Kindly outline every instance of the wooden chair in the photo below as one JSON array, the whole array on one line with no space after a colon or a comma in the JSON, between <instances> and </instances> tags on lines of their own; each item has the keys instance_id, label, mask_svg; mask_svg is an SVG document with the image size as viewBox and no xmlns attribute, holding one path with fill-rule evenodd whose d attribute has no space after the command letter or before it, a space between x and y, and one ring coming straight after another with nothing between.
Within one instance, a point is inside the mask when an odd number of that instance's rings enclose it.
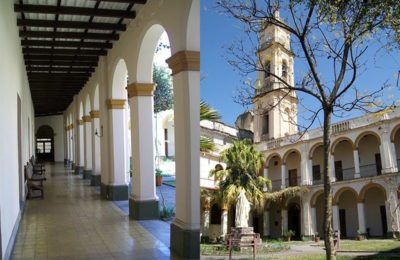
<instances>
[{"instance_id":1,"label":"wooden chair","mask_svg":"<svg viewBox=\"0 0 400 260\"><path fill-rule=\"evenodd\" d=\"M33 167L29 162L25 167L25 177L27 184L27 189L28 193L27 195L28 199L39 198L44 199L44 189L43 182L47 179L41 175L35 174L34 175Z\"/></svg>"},{"instance_id":2,"label":"wooden chair","mask_svg":"<svg viewBox=\"0 0 400 260\"><path fill-rule=\"evenodd\" d=\"M34 174L43 175L45 174L45 169L44 164L40 163L39 164L34 156L32 156L30 160L31 166L32 164Z\"/></svg>"}]
</instances>

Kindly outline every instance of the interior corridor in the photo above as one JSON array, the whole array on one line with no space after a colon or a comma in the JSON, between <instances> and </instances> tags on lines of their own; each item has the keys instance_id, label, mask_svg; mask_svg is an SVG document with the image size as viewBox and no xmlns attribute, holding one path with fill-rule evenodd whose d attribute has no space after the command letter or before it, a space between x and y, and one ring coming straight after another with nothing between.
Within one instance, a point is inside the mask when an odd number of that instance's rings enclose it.
<instances>
[{"instance_id":1,"label":"interior corridor","mask_svg":"<svg viewBox=\"0 0 400 260\"><path fill-rule=\"evenodd\" d=\"M13 259L48 259L52 258L61 259L133 259L170 259L169 245L157 238L165 236L162 229L149 229L148 226L163 225L162 221L153 220L149 221L140 221L130 220L128 215L121 210L111 201L101 200L99 191L95 187L91 187L89 181L84 181L80 175L73 175L73 170L66 170L61 162L46 166L45 199L27 200L25 208L13 253Z\"/></svg>"}]
</instances>

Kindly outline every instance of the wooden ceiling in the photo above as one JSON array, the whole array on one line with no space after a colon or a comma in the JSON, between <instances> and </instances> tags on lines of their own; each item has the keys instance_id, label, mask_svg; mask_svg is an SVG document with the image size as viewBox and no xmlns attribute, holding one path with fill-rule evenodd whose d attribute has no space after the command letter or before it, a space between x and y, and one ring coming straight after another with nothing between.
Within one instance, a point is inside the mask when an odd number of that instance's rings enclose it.
<instances>
[{"instance_id":1,"label":"wooden ceiling","mask_svg":"<svg viewBox=\"0 0 400 260\"><path fill-rule=\"evenodd\" d=\"M36 116L60 114L65 110L72 101L74 95L80 91L88 80L98 64L99 56L107 55L107 51L112 48L112 44L119 39L119 34L126 30L127 25L136 15L136 4L145 4L147 0L16 0L14 9L17 14L17 22L31 92Z\"/></svg>"}]
</instances>

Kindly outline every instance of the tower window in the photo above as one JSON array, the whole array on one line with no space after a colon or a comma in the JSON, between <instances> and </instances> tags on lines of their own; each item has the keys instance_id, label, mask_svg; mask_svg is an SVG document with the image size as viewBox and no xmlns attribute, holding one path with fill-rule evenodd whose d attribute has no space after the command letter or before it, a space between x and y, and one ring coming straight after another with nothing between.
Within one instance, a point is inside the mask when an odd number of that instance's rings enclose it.
<instances>
[{"instance_id":1,"label":"tower window","mask_svg":"<svg viewBox=\"0 0 400 260\"><path fill-rule=\"evenodd\" d=\"M264 116L263 114L262 123L262 135L268 134L269 132L269 114L265 114Z\"/></svg>"},{"instance_id":2,"label":"tower window","mask_svg":"<svg viewBox=\"0 0 400 260\"><path fill-rule=\"evenodd\" d=\"M266 61L266 63L264 65L264 78L266 79L270 76L271 68L271 63L270 61Z\"/></svg>"},{"instance_id":3,"label":"tower window","mask_svg":"<svg viewBox=\"0 0 400 260\"><path fill-rule=\"evenodd\" d=\"M284 60L282 64L282 78L285 80L287 80L287 73L288 75L287 68L288 70L287 66L287 62Z\"/></svg>"}]
</instances>

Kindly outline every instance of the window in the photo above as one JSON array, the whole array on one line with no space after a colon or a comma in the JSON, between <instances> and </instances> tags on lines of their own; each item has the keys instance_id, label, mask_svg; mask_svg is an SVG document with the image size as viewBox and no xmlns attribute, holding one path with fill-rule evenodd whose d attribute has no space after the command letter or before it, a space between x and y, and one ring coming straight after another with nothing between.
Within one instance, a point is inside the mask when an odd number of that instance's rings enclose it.
<instances>
[{"instance_id":1,"label":"window","mask_svg":"<svg viewBox=\"0 0 400 260\"><path fill-rule=\"evenodd\" d=\"M288 171L289 179L289 187L293 187L298 185L297 180L297 169L291 169Z\"/></svg>"},{"instance_id":2,"label":"window","mask_svg":"<svg viewBox=\"0 0 400 260\"><path fill-rule=\"evenodd\" d=\"M270 76L271 68L271 63L272 62L268 61L264 64L264 78L266 79Z\"/></svg>"},{"instance_id":3,"label":"window","mask_svg":"<svg viewBox=\"0 0 400 260\"><path fill-rule=\"evenodd\" d=\"M282 78L285 80L287 80L287 73L288 75L287 68L288 70L287 66L287 63L284 59L283 61L282 66Z\"/></svg>"},{"instance_id":4,"label":"window","mask_svg":"<svg viewBox=\"0 0 400 260\"><path fill-rule=\"evenodd\" d=\"M36 143L36 145L37 153L41 154L42 153L51 153L52 151L52 139L50 138L37 138Z\"/></svg>"},{"instance_id":5,"label":"window","mask_svg":"<svg viewBox=\"0 0 400 260\"><path fill-rule=\"evenodd\" d=\"M221 224L221 217L222 213L221 209L218 204L214 204L211 208L210 224L219 225Z\"/></svg>"},{"instance_id":6,"label":"window","mask_svg":"<svg viewBox=\"0 0 400 260\"><path fill-rule=\"evenodd\" d=\"M321 180L321 178L320 165L314 165L312 169L313 177L313 179L314 181Z\"/></svg>"},{"instance_id":7,"label":"window","mask_svg":"<svg viewBox=\"0 0 400 260\"><path fill-rule=\"evenodd\" d=\"M269 114L265 114L264 116L263 114L262 121L262 135L270 134L269 133Z\"/></svg>"}]
</instances>

